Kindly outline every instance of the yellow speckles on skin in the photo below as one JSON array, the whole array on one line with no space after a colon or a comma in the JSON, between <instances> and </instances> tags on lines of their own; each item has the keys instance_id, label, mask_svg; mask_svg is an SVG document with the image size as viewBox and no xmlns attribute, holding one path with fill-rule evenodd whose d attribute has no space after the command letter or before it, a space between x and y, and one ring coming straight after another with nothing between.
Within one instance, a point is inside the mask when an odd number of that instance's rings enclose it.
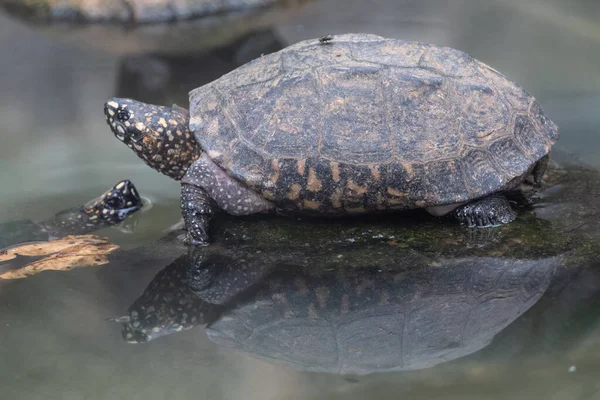
<instances>
[{"instance_id":1,"label":"yellow speckles on skin","mask_svg":"<svg viewBox=\"0 0 600 400\"><path fill-rule=\"evenodd\" d=\"M287 196L289 200L297 200L299 197L301 189L301 186L298 184L293 184L290 188L290 189Z\"/></svg>"},{"instance_id":2,"label":"yellow speckles on skin","mask_svg":"<svg viewBox=\"0 0 600 400\"><path fill-rule=\"evenodd\" d=\"M159 117L158 123L165 128L167 128L167 123L165 119L161 117L160 119Z\"/></svg>"},{"instance_id":3,"label":"yellow speckles on skin","mask_svg":"<svg viewBox=\"0 0 600 400\"><path fill-rule=\"evenodd\" d=\"M94 215L90 217L89 220L95 220L99 217L96 215Z\"/></svg>"},{"instance_id":4,"label":"yellow speckles on skin","mask_svg":"<svg viewBox=\"0 0 600 400\"><path fill-rule=\"evenodd\" d=\"M115 189L119 189L118 190L122 188L125 184L125 182L123 181L121 182L115 186Z\"/></svg>"},{"instance_id":5,"label":"yellow speckles on skin","mask_svg":"<svg viewBox=\"0 0 600 400\"><path fill-rule=\"evenodd\" d=\"M275 201L275 194L273 192L269 191L264 191L263 190L262 195L265 199L273 201L274 199Z\"/></svg>"},{"instance_id":6,"label":"yellow speckles on skin","mask_svg":"<svg viewBox=\"0 0 600 400\"><path fill-rule=\"evenodd\" d=\"M145 146L150 149L154 149L154 147L160 147L160 141L157 146L157 140L156 138L152 136L147 135L143 137L142 141L144 145Z\"/></svg>"},{"instance_id":7,"label":"yellow speckles on skin","mask_svg":"<svg viewBox=\"0 0 600 400\"><path fill-rule=\"evenodd\" d=\"M136 143L133 144L136 150L138 151L142 151L143 147L139 145Z\"/></svg>"},{"instance_id":8,"label":"yellow speckles on skin","mask_svg":"<svg viewBox=\"0 0 600 400\"><path fill-rule=\"evenodd\" d=\"M371 170L371 171L373 178L375 181L379 181L380 179L380 174L379 167L374 165L373 165L368 168Z\"/></svg>"},{"instance_id":9,"label":"yellow speckles on skin","mask_svg":"<svg viewBox=\"0 0 600 400\"><path fill-rule=\"evenodd\" d=\"M105 214L109 213L108 212L107 208L106 210L105 208L102 213Z\"/></svg>"},{"instance_id":10,"label":"yellow speckles on skin","mask_svg":"<svg viewBox=\"0 0 600 400\"><path fill-rule=\"evenodd\" d=\"M114 215L115 211L113 210L111 210L110 213L110 215Z\"/></svg>"},{"instance_id":11,"label":"yellow speckles on skin","mask_svg":"<svg viewBox=\"0 0 600 400\"><path fill-rule=\"evenodd\" d=\"M144 131L145 129L145 125L141 122L137 122L135 125L136 129L140 131Z\"/></svg>"},{"instance_id":12,"label":"yellow speckles on skin","mask_svg":"<svg viewBox=\"0 0 600 400\"><path fill-rule=\"evenodd\" d=\"M160 155L158 154L153 156L152 160L156 162L161 162L163 159L164 158Z\"/></svg>"},{"instance_id":13,"label":"yellow speckles on skin","mask_svg":"<svg viewBox=\"0 0 600 400\"><path fill-rule=\"evenodd\" d=\"M391 187L388 187L387 189L387 193L393 196L400 197L404 197L408 194L400 191Z\"/></svg>"},{"instance_id":14,"label":"yellow speckles on skin","mask_svg":"<svg viewBox=\"0 0 600 400\"><path fill-rule=\"evenodd\" d=\"M321 203L309 200L304 200L303 204L303 208L308 209L316 210L319 209Z\"/></svg>"},{"instance_id":15,"label":"yellow speckles on skin","mask_svg":"<svg viewBox=\"0 0 600 400\"><path fill-rule=\"evenodd\" d=\"M112 109L108 109L108 112L111 117L114 117L115 113Z\"/></svg>"},{"instance_id":16,"label":"yellow speckles on skin","mask_svg":"<svg viewBox=\"0 0 600 400\"><path fill-rule=\"evenodd\" d=\"M331 162L330 165L331 170L332 174L332 178L334 182L339 182L340 178L339 163L335 162Z\"/></svg>"},{"instance_id":17,"label":"yellow speckles on skin","mask_svg":"<svg viewBox=\"0 0 600 400\"><path fill-rule=\"evenodd\" d=\"M354 181L348 180L347 185L347 186L349 189L357 194L363 194L367 193L368 189L364 187L358 185L353 182Z\"/></svg>"},{"instance_id":18,"label":"yellow speckles on skin","mask_svg":"<svg viewBox=\"0 0 600 400\"><path fill-rule=\"evenodd\" d=\"M181 130L177 129L176 132L177 136L182 136L183 134Z\"/></svg>"},{"instance_id":19,"label":"yellow speckles on skin","mask_svg":"<svg viewBox=\"0 0 600 400\"><path fill-rule=\"evenodd\" d=\"M309 168L309 174L307 184L307 188L309 191L316 192L320 191L322 189L322 185L321 181L317 178L315 170L313 168Z\"/></svg>"},{"instance_id":20,"label":"yellow speckles on skin","mask_svg":"<svg viewBox=\"0 0 600 400\"><path fill-rule=\"evenodd\" d=\"M119 104L113 101L111 101L106 104L114 108L118 108L119 106Z\"/></svg>"},{"instance_id":21,"label":"yellow speckles on skin","mask_svg":"<svg viewBox=\"0 0 600 400\"><path fill-rule=\"evenodd\" d=\"M176 121L172 119L170 119L169 121L169 125L170 124L174 126L176 126L178 124L177 121Z\"/></svg>"},{"instance_id":22,"label":"yellow speckles on skin","mask_svg":"<svg viewBox=\"0 0 600 400\"><path fill-rule=\"evenodd\" d=\"M305 172L305 165L306 161L303 159L299 160L297 160L297 171L299 175L303 176Z\"/></svg>"},{"instance_id":23,"label":"yellow speckles on skin","mask_svg":"<svg viewBox=\"0 0 600 400\"><path fill-rule=\"evenodd\" d=\"M83 217L80 215L78 215L77 218L80 219Z\"/></svg>"}]
</instances>

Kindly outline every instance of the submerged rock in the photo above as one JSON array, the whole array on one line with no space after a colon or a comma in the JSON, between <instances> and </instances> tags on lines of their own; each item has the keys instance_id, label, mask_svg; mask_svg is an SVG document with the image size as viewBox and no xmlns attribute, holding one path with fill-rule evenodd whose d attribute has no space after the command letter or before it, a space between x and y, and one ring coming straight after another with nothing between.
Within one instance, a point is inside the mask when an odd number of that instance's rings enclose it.
<instances>
[{"instance_id":1,"label":"submerged rock","mask_svg":"<svg viewBox=\"0 0 600 400\"><path fill-rule=\"evenodd\" d=\"M542 190L532 196L530 204L519 209L519 217L513 223L494 229L470 229L439 221L422 213L343 220L326 220L274 218L221 218L214 222L216 242L210 246L190 249L157 275L126 315L116 320L123 323L123 338L130 342L139 343L204 324L209 338L219 344L236 348L269 361L305 370L353 374L425 368L471 354L485 347L542 299L547 307L540 312L549 315L557 308L580 307L593 296L567 296L567 291L577 291L578 285L569 285L583 271L597 277L600 243L596 194L600 192L600 175L597 171L567 160L551 165ZM564 322L546 324L547 331L557 330ZM566 319L572 315L563 310L562 314Z\"/></svg>"}]
</instances>

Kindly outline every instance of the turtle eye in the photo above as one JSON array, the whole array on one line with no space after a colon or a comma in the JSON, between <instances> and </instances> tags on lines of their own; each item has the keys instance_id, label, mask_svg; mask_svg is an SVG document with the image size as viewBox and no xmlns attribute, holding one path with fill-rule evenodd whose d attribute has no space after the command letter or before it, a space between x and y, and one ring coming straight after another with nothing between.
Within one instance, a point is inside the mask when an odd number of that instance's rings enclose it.
<instances>
[{"instance_id":1,"label":"turtle eye","mask_svg":"<svg viewBox=\"0 0 600 400\"><path fill-rule=\"evenodd\" d=\"M129 112L127 110L123 109L119 109L117 112L117 118L120 122L124 122L128 120L129 120L130 116Z\"/></svg>"},{"instance_id":2,"label":"turtle eye","mask_svg":"<svg viewBox=\"0 0 600 400\"><path fill-rule=\"evenodd\" d=\"M105 205L111 208L112 209L116 209L121 207L122 205L122 203L120 199L116 198L110 198L105 201Z\"/></svg>"}]
</instances>

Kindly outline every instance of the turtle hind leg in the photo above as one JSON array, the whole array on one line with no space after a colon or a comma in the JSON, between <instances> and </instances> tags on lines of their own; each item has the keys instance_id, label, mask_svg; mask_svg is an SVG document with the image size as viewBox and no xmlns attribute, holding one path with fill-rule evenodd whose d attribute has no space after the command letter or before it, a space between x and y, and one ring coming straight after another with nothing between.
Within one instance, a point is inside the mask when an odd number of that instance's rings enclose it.
<instances>
[{"instance_id":1,"label":"turtle hind leg","mask_svg":"<svg viewBox=\"0 0 600 400\"><path fill-rule=\"evenodd\" d=\"M545 156L538 160L534 167L532 171L533 182L536 187L540 187L542 183L542 180L547 168L549 161L549 154L546 154Z\"/></svg>"},{"instance_id":2,"label":"turtle hind leg","mask_svg":"<svg viewBox=\"0 0 600 400\"><path fill-rule=\"evenodd\" d=\"M498 226L513 221L516 217L516 213L512 208L506 197L499 195L490 195L490 196L479 199L457 208L454 212L455 218L463 225L470 227L477 227L481 228Z\"/></svg>"}]
</instances>

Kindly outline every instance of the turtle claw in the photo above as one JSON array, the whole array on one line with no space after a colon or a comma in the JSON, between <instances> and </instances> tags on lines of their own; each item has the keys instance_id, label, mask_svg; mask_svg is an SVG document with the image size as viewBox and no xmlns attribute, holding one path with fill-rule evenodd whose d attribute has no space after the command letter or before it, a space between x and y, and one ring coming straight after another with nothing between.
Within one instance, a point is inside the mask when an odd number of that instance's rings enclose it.
<instances>
[{"instance_id":1,"label":"turtle claw","mask_svg":"<svg viewBox=\"0 0 600 400\"><path fill-rule=\"evenodd\" d=\"M210 219L210 215L197 213L193 213L194 215L189 217L189 219L186 223L188 233L185 237L184 242L186 245L201 246L206 246L209 244L208 235L208 230Z\"/></svg>"},{"instance_id":2,"label":"turtle claw","mask_svg":"<svg viewBox=\"0 0 600 400\"><path fill-rule=\"evenodd\" d=\"M195 186L183 183L181 194L181 208L184 221L188 233L184 242L186 245L203 246L208 245L209 237L208 233L211 218L213 214L213 207L209 198L203 189Z\"/></svg>"},{"instance_id":3,"label":"turtle claw","mask_svg":"<svg viewBox=\"0 0 600 400\"><path fill-rule=\"evenodd\" d=\"M516 218L516 214L510 205L509 201L504 196L494 195L467 204L456 209L454 215L461 224L471 228L474 227L481 228L494 227L509 223Z\"/></svg>"},{"instance_id":4,"label":"turtle claw","mask_svg":"<svg viewBox=\"0 0 600 400\"><path fill-rule=\"evenodd\" d=\"M188 245L197 246L208 246L209 242L206 240L201 240L195 239L193 235L189 234L185 236L184 240L184 244Z\"/></svg>"}]
</instances>

